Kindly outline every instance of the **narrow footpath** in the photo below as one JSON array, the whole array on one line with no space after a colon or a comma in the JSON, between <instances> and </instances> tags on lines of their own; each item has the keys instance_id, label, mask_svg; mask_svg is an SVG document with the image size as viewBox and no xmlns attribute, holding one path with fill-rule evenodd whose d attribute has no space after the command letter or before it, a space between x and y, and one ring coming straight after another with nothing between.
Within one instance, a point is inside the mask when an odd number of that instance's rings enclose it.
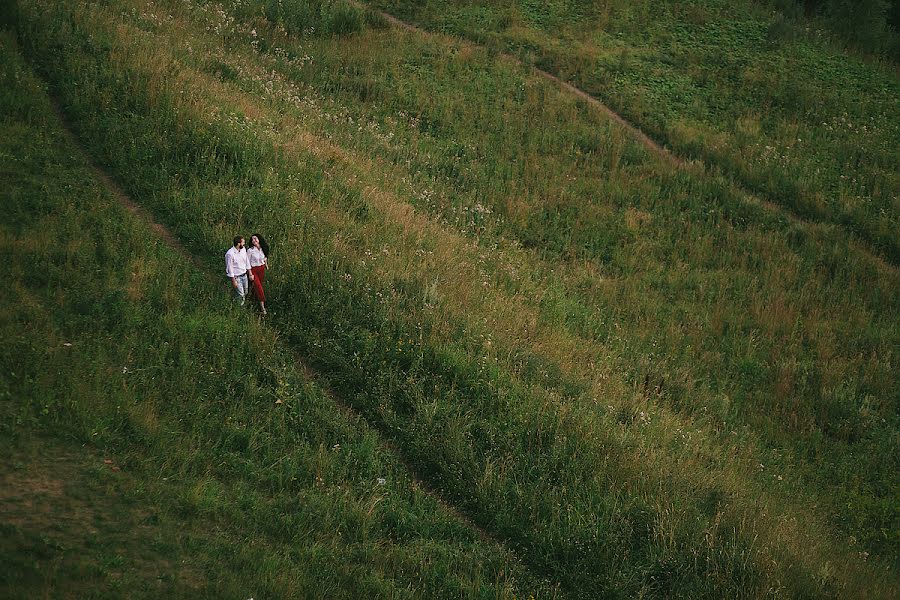
<instances>
[{"instance_id":1,"label":"narrow footpath","mask_svg":"<svg viewBox=\"0 0 900 600\"><path fill-rule=\"evenodd\" d=\"M475 533L481 541L510 556L512 560L528 570L535 571L534 567L525 562L509 545L479 525L455 505L442 496L439 490L424 479L395 442L388 437L383 430L372 423L337 394L294 348L287 346L294 358L296 365L305 378L319 387L322 391L351 422L378 433L380 447L406 469L410 478L412 488L428 495L448 514ZM193 255L167 227L156 221L148 211L126 193L101 166L97 164L76 135L56 98L51 98L51 103L60 123L60 127L73 147L77 149L96 177L120 204L149 227L163 242L178 253L200 272L206 275L212 284L225 288L222 278L214 276L197 256ZM561 585L550 578L548 573L540 573L544 579L550 581L560 591Z\"/></svg>"},{"instance_id":2,"label":"narrow footpath","mask_svg":"<svg viewBox=\"0 0 900 600\"><path fill-rule=\"evenodd\" d=\"M576 96L623 128L631 137L642 144L653 154L676 168L685 170L697 176L708 176L709 170L705 163L699 159L685 160L651 138L638 127L613 110L598 98L553 74L534 65L527 63L510 53L500 52L498 56L531 71L535 75L552 82L568 92ZM788 208L758 195L730 176L729 183L749 203L779 214L792 223L810 226L839 226L831 223L806 220ZM358 0L349 1L362 9L372 11L394 27L423 35L438 35L434 32L402 20L389 13L370 6ZM866 245L848 233L847 244L869 257L883 270L893 271L899 268ZM467 39L452 36L474 47L483 47L479 44Z\"/></svg>"}]
</instances>

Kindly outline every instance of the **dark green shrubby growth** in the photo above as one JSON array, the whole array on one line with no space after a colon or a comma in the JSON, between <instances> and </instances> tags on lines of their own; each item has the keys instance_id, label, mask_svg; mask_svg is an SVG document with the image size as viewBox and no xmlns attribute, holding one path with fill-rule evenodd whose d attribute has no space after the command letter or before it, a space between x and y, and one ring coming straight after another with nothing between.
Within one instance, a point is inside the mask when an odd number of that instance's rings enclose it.
<instances>
[{"instance_id":1,"label":"dark green shrubby growth","mask_svg":"<svg viewBox=\"0 0 900 600\"><path fill-rule=\"evenodd\" d=\"M900 40L898 40L897 28L900 17L900 2L896 0L776 0L776 7L784 14L795 19L800 19L807 15L816 15L824 18L830 29L852 45L869 52L888 54L895 59L900 58Z\"/></svg>"},{"instance_id":2,"label":"dark green shrubby growth","mask_svg":"<svg viewBox=\"0 0 900 600\"><path fill-rule=\"evenodd\" d=\"M267 19L282 26L289 32L297 34L345 35L361 31L366 26L366 15L359 7L344 0L301 0L297 1L275 0L267 0L264 9Z\"/></svg>"},{"instance_id":3,"label":"dark green shrubby growth","mask_svg":"<svg viewBox=\"0 0 900 600\"><path fill-rule=\"evenodd\" d=\"M15 25L17 21L17 16L18 10L17 3L14 1L5 1L0 4L0 29L7 28L12 29Z\"/></svg>"}]
</instances>

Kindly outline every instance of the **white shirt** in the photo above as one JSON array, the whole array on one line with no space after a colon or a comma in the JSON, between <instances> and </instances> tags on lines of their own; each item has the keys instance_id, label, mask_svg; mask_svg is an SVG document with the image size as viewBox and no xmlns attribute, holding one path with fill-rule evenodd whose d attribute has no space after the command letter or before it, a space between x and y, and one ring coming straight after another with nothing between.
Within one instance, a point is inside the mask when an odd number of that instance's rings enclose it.
<instances>
[{"instance_id":1,"label":"white shirt","mask_svg":"<svg viewBox=\"0 0 900 600\"><path fill-rule=\"evenodd\" d=\"M248 260L251 267L255 267L260 266L266 264L266 257L262 250L255 247L250 247L247 251Z\"/></svg>"},{"instance_id":2,"label":"white shirt","mask_svg":"<svg viewBox=\"0 0 900 600\"><path fill-rule=\"evenodd\" d=\"M225 253L226 277L231 278L243 275L251 268L247 257L247 253L245 249L238 250L236 247L232 247Z\"/></svg>"}]
</instances>

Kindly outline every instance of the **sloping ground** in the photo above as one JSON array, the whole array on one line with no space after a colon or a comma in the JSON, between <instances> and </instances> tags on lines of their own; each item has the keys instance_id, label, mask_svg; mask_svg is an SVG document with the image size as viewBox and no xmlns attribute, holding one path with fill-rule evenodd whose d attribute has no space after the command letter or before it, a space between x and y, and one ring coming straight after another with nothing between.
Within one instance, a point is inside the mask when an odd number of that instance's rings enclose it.
<instances>
[{"instance_id":1,"label":"sloping ground","mask_svg":"<svg viewBox=\"0 0 900 600\"><path fill-rule=\"evenodd\" d=\"M597 109L621 127L630 137L644 145L649 151L681 168L686 168L699 173L701 177L706 176L707 169L704 164L696 159L687 162L654 140L633 124L605 104L597 97L573 85L553 73L536 66L532 65L532 72L557 84L564 90L585 101L588 105ZM804 222L804 213L793 210L790 206L780 205L755 195L746 189L740 189L740 193L745 201L779 213L789 219L802 223ZM375 13L392 25L413 32L423 32L427 30L411 24L383 11ZM868 244L864 243L860 245L864 251L874 252L873 256L877 259L882 258L878 250L872 250ZM514 54L504 53L502 57L514 60L519 60ZM851 237L847 242L855 245L859 242ZM363 3L353 2L353 6L365 7Z\"/></svg>"},{"instance_id":2,"label":"sloping ground","mask_svg":"<svg viewBox=\"0 0 900 600\"><path fill-rule=\"evenodd\" d=\"M35 598L123 597L136 588L141 589L140 596L196 597L211 585L203 568L202 559L185 547L191 544L214 544L222 542L194 527L186 530L182 523L167 519L161 523L157 505L128 499L142 483L94 450L53 438L19 438L14 449L3 439L5 461L0 468L0 554L5 570L0 580L0 594L5 598Z\"/></svg>"},{"instance_id":3,"label":"sloping ground","mask_svg":"<svg viewBox=\"0 0 900 600\"><path fill-rule=\"evenodd\" d=\"M849 534L891 556L873 521L892 526L896 479L891 344L896 340L895 273L851 248L833 228L799 227L748 208L720 182L672 172L647 157L600 117L514 66L449 41L371 28L349 38L294 36L259 19L260 9L245 5L247 24L211 4L125 5L119 14L93 6L70 8L51 3L23 3L22 36L54 84L84 139L132 194L154 210L197 255L218 257L235 229L261 229L277 242L276 329L322 368L325 377L397 444L423 474L483 527L515 547L535 571L560 582L571 595L743 596L890 596L895 575L876 553L846 547ZM493 175L519 173L543 198L509 196ZM871 500L860 521L842 521L844 498ZM565 189L602 191L573 213ZM774 396L766 377L781 370ZM419 110L396 112L400 103Z\"/></svg>"},{"instance_id":4,"label":"sloping ground","mask_svg":"<svg viewBox=\"0 0 900 600\"><path fill-rule=\"evenodd\" d=\"M895 266L900 260L900 164L896 148L900 133L900 80L892 61L848 53L812 21L791 20L765 2L706 0L688 3L669 0L644 4L617 0L590 3L561 1L501 0L447 3L400 0L377 0L366 3L433 31L455 34L513 54L558 76L610 105L646 132L684 157L705 161L713 173L721 171L746 188L804 218L841 226Z\"/></svg>"},{"instance_id":5,"label":"sloping ground","mask_svg":"<svg viewBox=\"0 0 900 600\"><path fill-rule=\"evenodd\" d=\"M530 575L509 552L489 541L424 491L372 430L308 381L272 331L232 304L219 287L167 243L173 240L121 206L122 196L105 187L61 129L44 90L17 54L11 37L0 33L0 179L5 217L0 226L7 265L7 296L0 313L0 330L6 349L0 360L0 562L0 596L5 598L392 597L561 597L552 586Z\"/></svg>"}]
</instances>

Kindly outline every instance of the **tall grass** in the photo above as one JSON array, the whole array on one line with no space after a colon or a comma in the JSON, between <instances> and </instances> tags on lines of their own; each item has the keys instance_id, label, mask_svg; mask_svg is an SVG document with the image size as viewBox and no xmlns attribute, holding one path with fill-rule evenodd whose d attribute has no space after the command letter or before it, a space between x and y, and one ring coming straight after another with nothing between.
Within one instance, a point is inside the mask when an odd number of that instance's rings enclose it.
<instances>
[{"instance_id":1,"label":"tall grass","mask_svg":"<svg viewBox=\"0 0 900 600\"><path fill-rule=\"evenodd\" d=\"M483 539L422 491L374 431L340 409L316 385L305 380L292 355L272 330L232 304L223 291L116 202L63 134L43 88L20 57L10 35L0 34L0 179L3 183L2 247L7 258L7 295L0 317L6 350L0 359L0 443L5 455L21 457L24 447L45 455L58 447L79 460L95 450L114 459L120 475L105 467L86 476L98 495L83 502L89 513L39 515L45 501L39 488L25 517L4 491L1 594L10 597L266 597L524 598L557 596L554 588L527 573L512 555ZM126 494L107 515L103 492ZM35 476L51 481L58 476L53 465ZM36 540L30 554L14 543L19 539ZM130 510L140 513L139 523L126 532ZM46 530L32 530L26 524L44 519ZM67 491L78 498L86 490Z\"/></svg>"},{"instance_id":2,"label":"tall grass","mask_svg":"<svg viewBox=\"0 0 900 600\"><path fill-rule=\"evenodd\" d=\"M605 356L626 354L613 368L628 373L633 386L643 388L651 375L667 380L665 401L696 416L712 409L727 430L749 425L772 446L794 448L799 461L822 455L845 457L817 462L809 474L850 504L861 488L836 483L859 470L872 481L890 481L890 463L882 460L884 448L891 446L888 422L865 424L855 416L869 414L864 391L854 408L840 388L878 381L872 398L891 398L888 362L872 361L848 381L848 361L833 354L835 336L856 336L886 350L891 333L880 326L894 309L883 293L866 309L882 315L867 325L846 330L839 324L847 308L866 300L868 279L882 277L864 257L840 272L854 282L833 286L834 265L825 265L819 241L798 243L802 229L749 209L741 198L716 185L700 185L692 178L650 176L642 153L589 113L573 123L571 105L534 82L520 86L511 75L478 64L485 57L463 47L454 61L425 45L400 54L356 40L359 53L346 51L347 44L331 44L301 69L281 65L292 77L333 94L343 92L339 120L364 122L365 127L328 127L327 136L345 135L344 144L390 156L396 143L395 163L407 165L416 183L400 193L462 231L487 239L486 228L536 248L545 256L578 261L562 290L558 272L530 290L511 279L505 266L496 267L503 281L527 296L537 296L550 324L565 326L579 336L612 338L617 350L603 349ZM887 496L869 506L876 521L854 514L854 526L868 531L875 545L884 542ZM396 81L403 92L392 96L387 88L350 115L361 79ZM872 463L859 469L856 453L843 451L847 440L867 445ZM660 280L659 274L675 248L684 264ZM414 114L415 130L390 126L397 114ZM815 351L792 339L798 326L815 340ZM813 236L833 236L835 249L847 245L839 231L818 230ZM784 230L782 242L766 229L746 228L746 221ZM572 363L578 343L559 350L560 361ZM417 56L417 69L409 74L402 70L409 55ZM659 323L676 323L675 335L660 335ZM581 289L598 274L606 278L606 284ZM630 321L627 333L611 334L609 328ZM818 316L826 296L833 311L826 317ZM514 215L527 226L497 218L497 214ZM661 357L668 363L653 370L648 361ZM509 325L507 314L494 320L501 330ZM692 237L679 240L687 218ZM812 334L825 321L832 334ZM581 268L580 260L600 260L599 274L595 263ZM597 362L596 354L588 350L582 362ZM372 56L385 58L361 71ZM498 88L499 102L483 92ZM612 163L597 159L600 152L609 153ZM564 158L575 142L576 159ZM722 235L717 219L724 218L727 233ZM670 306L671 299L681 297L687 302ZM521 104L505 100L521 93ZM784 349L784 356L772 356L775 347ZM847 295L836 300L835 286ZM542 168L521 170L529 162Z\"/></svg>"},{"instance_id":3,"label":"tall grass","mask_svg":"<svg viewBox=\"0 0 900 600\"><path fill-rule=\"evenodd\" d=\"M277 329L321 365L329 380L405 451L417 468L482 524L520 550L531 565L576 595L651 595L666 596L887 594L892 576L843 546L847 531L868 536L871 524L836 525L840 513L830 496L844 485L818 490L831 474L846 483L853 452L837 453L834 472L809 449L891 448L891 355L884 350L896 336L889 297L897 277L848 246L840 230L795 226L748 207L721 181L671 173L610 131L598 140L588 133L597 116L509 65L461 45L374 29L347 39L289 36L256 20L208 34L217 13L208 6L162 5L159 10L111 15L93 9L29 3L22 35L97 153L135 195L170 222L196 252L216 257L234 229L262 229L278 240ZM820 380L784 376L781 404L762 406L775 347L815 365L835 336L869 320L874 324L850 336L871 362L832 349L826 363L875 375L879 401L853 440L821 434L842 401L823 412L823 424L803 420L818 408L794 403L793 386L813 399L822 389ZM555 145L574 142L593 155L619 156L602 169L558 155ZM501 121L493 94L473 96L476 82L493 82L493 92L522 89ZM505 184L527 171L540 195L505 195ZM562 191L608 185L583 214L574 208L582 197ZM866 476L890 488L893 475L889 458ZM509 147L537 143L524 172ZM526 128L531 118L555 118L572 128ZM352 48L385 62L355 62ZM866 491L853 496L889 502L891 496ZM455 150L459 170L440 174ZM866 518L896 518L888 512L866 511ZM873 286L887 301L863 296ZM789 267L771 264L774 257L788 257Z\"/></svg>"},{"instance_id":4,"label":"tall grass","mask_svg":"<svg viewBox=\"0 0 900 600\"><path fill-rule=\"evenodd\" d=\"M635 3L612 1L589 4L566 2L540 3L499 0L474 7L471 3L409 2L405 0L386 0L369 3L436 31L450 32L512 54L560 76L610 104L644 130L680 154L705 161L713 173L722 173L806 219L841 226L895 266L900 258L900 209L896 194L900 169L894 148L900 132L900 86L893 61L849 54L831 41L817 22L788 19L760 3L711 0L686 4L679 2Z\"/></svg>"}]
</instances>

